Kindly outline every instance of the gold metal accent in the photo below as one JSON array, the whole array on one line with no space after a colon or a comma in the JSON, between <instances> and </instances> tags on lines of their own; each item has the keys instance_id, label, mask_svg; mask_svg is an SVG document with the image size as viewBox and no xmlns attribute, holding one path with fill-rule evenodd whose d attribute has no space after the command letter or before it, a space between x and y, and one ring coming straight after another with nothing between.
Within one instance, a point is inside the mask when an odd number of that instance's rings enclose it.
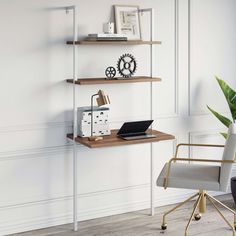
<instances>
[{"instance_id":1,"label":"gold metal accent","mask_svg":"<svg viewBox=\"0 0 236 236\"><path fill-rule=\"evenodd\" d=\"M200 213L204 214L206 211L206 191L202 190L198 191L201 193L199 194L203 194L202 195L199 205L199 213Z\"/></svg>"},{"instance_id":2,"label":"gold metal accent","mask_svg":"<svg viewBox=\"0 0 236 236\"><path fill-rule=\"evenodd\" d=\"M225 145L210 144L197 144L185 143L181 143L177 145L177 149L178 148L181 146L191 146L206 147L225 147Z\"/></svg>"},{"instance_id":3,"label":"gold metal accent","mask_svg":"<svg viewBox=\"0 0 236 236\"><path fill-rule=\"evenodd\" d=\"M166 216L177 209L182 206L186 203L190 201L194 198L200 194L198 193L196 194L195 194L192 196L188 198L188 199L181 203L176 206L170 210L168 212L164 213L163 218L162 225L166 224Z\"/></svg>"},{"instance_id":4,"label":"gold metal accent","mask_svg":"<svg viewBox=\"0 0 236 236\"><path fill-rule=\"evenodd\" d=\"M166 225L166 216L177 209L197 196L199 196L198 197L194 205L194 207L187 225L185 231L185 236L187 236L187 232L194 216L197 208L199 207L199 213L205 213L206 211L206 199L210 200L209 201L213 206L228 225L232 230L233 232L233 236L236 236L235 234L236 220L236 212L225 205L218 200L211 196L204 190L199 190L199 193L197 193L167 212L163 215L163 225ZM163 184L165 189L167 188L171 167L172 162L181 161L186 161L190 162L194 161L196 162L200 162L219 163L232 164L236 163L236 152L234 160L217 160L207 159L185 158L179 158L178 155L178 151L180 146L184 146L215 147L224 147L224 145L202 144L193 144L181 143L176 146L176 149L174 157L175 158L170 159L170 160L167 164L166 176L164 178L164 182ZM216 204L217 203L234 214L234 223L232 226L229 222L224 216L219 209Z\"/></svg>"},{"instance_id":5,"label":"gold metal accent","mask_svg":"<svg viewBox=\"0 0 236 236\"><path fill-rule=\"evenodd\" d=\"M170 159L170 161L168 163L166 175L164 179L164 188L165 190L168 186L168 180L170 173L171 163L175 161L186 161L190 162L188 161L204 162L216 163L220 163L231 164L236 163L236 160L218 160L206 159L202 159L190 158L192 159L186 158L181 158L177 157L179 158L174 158Z\"/></svg>"},{"instance_id":6,"label":"gold metal accent","mask_svg":"<svg viewBox=\"0 0 236 236\"><path fill-rule=\"evenodd\" d=\"M228 210L235 215L236 213L236 212L221 202L215 198L210 195L206 193L207 197L210 198L216 202L220 205Z\"/></svg>"},{"instance_id":7,"label":"gold metal accent","mask_svg":"<svg viewBox=\"0 0 236 236\"><path fill-rule=\"evenodd\" d=\"M209 201L217 211L227 224L232 230L233 232L233 236L236 236L235 233L236 217L236 212L225 205L218 200L211 196L204 190L198 190L200 191L183 202L179 204L167 212L163 215L162 225L168 226L167 225L166 216L174 211L186 203L190 201L197 196L199 196L198 197L194 204L193 210L190 217L187 225L185 229L185 236L187 236L187 234L188 230L196 211L199 206L200 209L200 205L203 200L205 205L206 201L201 199L206 198L209 200ZM234 216L234 223L233 225L229 223L230 222L226 219L217 206L216 203L220 204L223 207L230 211Z\"/></svg>"},{"instance_id":8,"label":"gold metal accent","mask_svg":"<svg viewBox=\"0 0 236 236\"><path fill-rule=\"evenodd\" d=\"M199 194L199 196L196 202L191 215L189 219L188 223L185 229L185 236L187 236L187 232L190 225L192 221L192 219L199 204L203 194L201 194L203 193Z\"/></svg>"},{"instance_id":9,"label":"gold metal accent","mask_svg":"<svg viewBox=\"0 0 236 236\"><path fill-rule=\"evenodd\" d=\"M110 104L110 100L108 95L105 95L104 91L103 90L99 90L97 94L98 96L97 100L96 98L98 106L102 106L108 104Z\"/></svg>"},{"instance_id":10,"label":"gold metal accent","mask_svg":"<svg viewBox=\"0 0 236 236\"><path fill-rule=\"evenodd\" d=\"M224 145L206 144L193 144L185 143L181 143L176 146L176 150L175 153L174 158L171 159L168 164L166 177L164 179L164 184L163 182L164 189L166 189L168 185L168 181L170 169L171 162L173 162L175 163L176 161L182 159L180 160L186 161L186 160L190 163L194 159L187 158L189 159L178 158L178 153L179 149L181 146L196 147L220 147L222 148L226 146ZM221 162L218 160L196 159L195 158L194 161L205 160L202 162ZM235 154L235 161L236 159L236 152ZM223 161L225 160L220 160Z\"/></svg>"},{"instance_id":11,"label":"gold metal accent","mask_svg":"<svg viewBox=\"0 0 236 236\"><path fill-rule=\"evenodd\" d=\"M183 146L194 147L225 147L225 145L221 145L207 144L193 144L185 143L181 143L177 145L176 148L175 154L174 156L176 159L178 155L179 147ZM175 160L174 162L176 162Z\"/></svg>"},{"instance_id":12,"label":"gold metal accent","mask_svg":"<svg viewBox=\"0 0 236 236\"><path fill-rule=\"evenodd\" d=\"M218 208L212 199L211 198L213 197L209 197L208 193L207 195L206 195L208 199L212 204L216 210L223 219L228 225L232 230L233 232L233 236L235 236L235 231L234 226L232 226L229 222L224 216Z\"/></svg>"}]
</instances>

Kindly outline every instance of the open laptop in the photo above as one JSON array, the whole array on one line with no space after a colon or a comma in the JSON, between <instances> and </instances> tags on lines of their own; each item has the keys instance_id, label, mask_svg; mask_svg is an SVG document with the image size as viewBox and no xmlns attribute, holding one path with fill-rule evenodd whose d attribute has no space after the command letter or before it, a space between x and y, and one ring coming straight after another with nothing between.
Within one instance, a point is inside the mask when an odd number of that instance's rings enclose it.
<instances>
[{"instance_id":1,"label":"open laptop","mask_svg":"<svg viewBox=\"0 0 236 236\"><path fill-rule=\"evenodd\" d=\"M146 133L147 130L151 124L152 124L153 120L147 120L143 121L127 122L124 123L116 135L125 140L130 140L143 139L156 137L155 135Z\"/></svg>"}]
</instances>

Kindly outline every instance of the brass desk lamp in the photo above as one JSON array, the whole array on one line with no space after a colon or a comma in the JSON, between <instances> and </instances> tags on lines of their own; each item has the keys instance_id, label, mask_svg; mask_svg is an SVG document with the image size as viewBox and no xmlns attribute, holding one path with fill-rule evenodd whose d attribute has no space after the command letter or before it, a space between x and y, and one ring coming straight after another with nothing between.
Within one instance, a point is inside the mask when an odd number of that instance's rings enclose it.
<instances>
[{"instance_id":1,"label":"brass desk lamp","mask_svg":"<svg viewBox=\"0 0 236 236\"><path fill-rule=\"evenodd\" d=\"M99 137L97 136L93 136L93 100L95 96L98 96L96 100L99 107L105 105L110 104L109 96L104 94L104 91L103 90L99 90L98 93L95 94L91 96L91 136L89 138L90 141L96 141L101 140L104 138L100 136Z\"/></svg>"}]
</instances>

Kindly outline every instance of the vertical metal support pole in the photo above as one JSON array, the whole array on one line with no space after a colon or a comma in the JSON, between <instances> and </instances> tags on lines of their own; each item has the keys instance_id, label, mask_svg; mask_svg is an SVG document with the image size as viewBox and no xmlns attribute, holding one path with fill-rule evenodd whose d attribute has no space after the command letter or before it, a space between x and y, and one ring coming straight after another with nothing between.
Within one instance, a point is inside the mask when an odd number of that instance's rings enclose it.
<instances>
[{"instance_id":1,"label":"vertical metal support pole","mask_svg":"<svg viewBox=\"0 0 236 236\"><path fill-rule=\"evenodd\" d=\"M153 149L153 145L154 144L150 143L150 215L153 216L155 212L154 207L154 189L155 185L154 180L154 166ZM149 12L150 14L150 40L151 42L154 41L154 27L155 13L153 8L148 8L146 9L142 9L138 12ZM150 44L150 77L153 77L154 59L153 44ZM150 119L153 119L153 84L154 83L150 82Z\"/></svg>"},{"instance_id":2,"label":"vertical metal support pole","mask_svg":"<svg viewBox=\"0 0 236 236\"><path fill-rule=\"evenodd\" d=\"M78 231L77 216L77 147L75 139L77 135L77 108L76 83L75 83L77 79L76 75L77 71L77 62L76 49L76 45L75 43L77 39L77 10L76 6L73 6L73 56L73 225L74 231Z\"/></svg>"},{"instance_id":3,"label":"vertical metal support pole","mask_svg":"<svg viewBox=\"0 0 236 236\"><path fill-rule=\"evenodd\" d=\"M191 103L192 101L191 96L190 92L191 93L190 87L191 83L191 62L190 64L191 60L191 38L192 40L191 35L191 0L188 0L188 116L191 116Z\"/></svg>"},{"instance_id":4,"label":"vertical metal support pole","mask_svg":"<svg viewBox=\"0 0 236 236\"><path fill-rule=\"evenodd\" d=\"M154 166L153 149L153 145L151 142L150 146L151 158L150 162L151 166L150 166L151 168L150 173L151 171L150 182L150 204L151 202L150 211L151 211L150 213L152 217L155 213L154 202L154 186L155 188L154 179ZM150 40L153 41L154 39L154 8L150 9ZM153 119L153 84L151 81L150 86L150 118ZM153 44L151 44L150 47L150 76L153 77L153 65L154 57L153 48Z\"/></svg>"},{"instance_id":5,"label":"vertical metal support pole","mask_svg":"<svg viewBox=\"0 0 236 236\"><path fill-rule=\"evenodd\" d=\"M95 94L91 96L91 137L93 137L93 121L94 123L93 116L93 107L94 109L93 105L93 101L94 97L98 95L99 94Z\"/></svg>"},{"instance_id":6,"label":"vertical metal support pole","mask_svg":"<svg viewBox=\"0 0 236 236\"><path fill-rule=\"evenodd\" d=\"M179 112L179 105L178 107L179 101L179 97L178 95L179 91L178 87L179 87L179 52L179 0L175 0L175 88L178 88L176 89L175 90L175 112L177 116Z\"/></svg>"}]
</instances>

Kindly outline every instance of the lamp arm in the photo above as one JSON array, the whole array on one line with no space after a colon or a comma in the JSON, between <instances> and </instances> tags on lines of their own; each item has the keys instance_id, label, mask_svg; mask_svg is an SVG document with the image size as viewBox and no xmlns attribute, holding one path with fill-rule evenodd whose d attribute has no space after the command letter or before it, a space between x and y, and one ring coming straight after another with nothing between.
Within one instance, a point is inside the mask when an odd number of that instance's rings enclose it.
<instances>
[{"instance_id":1,"label":"lamp arm","mask_svg":"<svg viewBox=\"0 0 236 236\"><path fill-rule=\"evenodd\" d=\"M99 94L93 94L91 97L91 138L93 135L93 98Z\"/></svg>"}]
</instances>

